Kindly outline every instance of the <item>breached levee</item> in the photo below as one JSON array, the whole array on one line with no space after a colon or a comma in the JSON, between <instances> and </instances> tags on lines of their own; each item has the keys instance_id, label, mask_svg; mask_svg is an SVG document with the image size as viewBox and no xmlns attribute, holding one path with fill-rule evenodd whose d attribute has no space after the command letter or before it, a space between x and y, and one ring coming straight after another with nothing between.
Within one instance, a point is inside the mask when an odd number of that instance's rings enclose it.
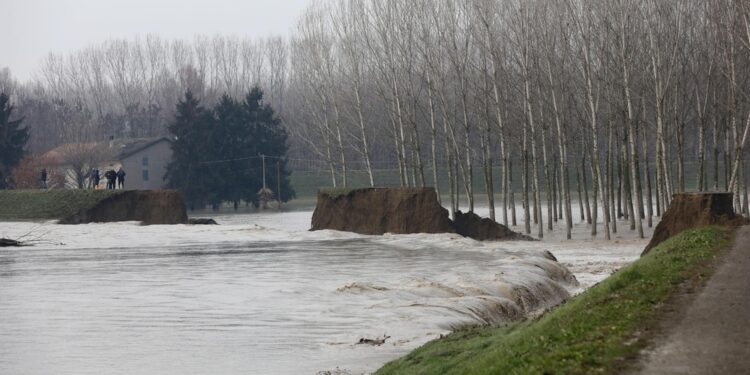
<instances>
[{"instance_id":1,"label":"breached levee","mask_svg":"<svg viewBox=\"0 0 750 375\"><path fill-rule=\"evenodd\" d=\"M446 233L455 232L448 216L448 211L439 204L434 189L428 188L364 188L345 191L330 190L322 190L318 192L316 207L312 217L312 230L319 230L328 229L353 232L361 234L374 235L389 233L401 234L422 233Z\"/></svg>"},{"instance_id":2,"label":"breached levee","mask_svg":"<svg viewBox=\"0 0 750 375\"><path fill-rule=\"evenodd\" d=\"M312 218L312 230L330 229L370 235L390 233L416 235L415 240L426 237L415 234L456 233L468 239L445 236L445 244L454 243L457 252L464 246L491 253L501 264L487 272L458 272L459 277L440 274L404 280L354 281L338 287L336 291L344 294L367 295L380 302L370 308L393 310L410 320L418 320L444 331L451 331L472 325L495 325L523 319L557 305L568 299L571 291L579 286L575 276L548 251L512 251L489 242L475 242L467 238L483 241L491 240L533 240L489 219L482 218L473 213L456 212L456 221L451 221L447 210L439 204L435 190L431 188L366 188L350 190L321 190L318 195L318 202Z\"/></svg>"},{"instance_id":3,"label":"breached levee","mask_svg":"<svg viewBox=\"0 0 750 375\"><path fill-rule=\"evenodd\" d=\"M174 190L129 190L113 194L99 201L93 206L84 208L75 213L60 220L59 224L78 224L99 222L139 221L146 225L165 224L183 224L188 222L187 211L181 194Z\"/></svg>"},{"instance_id":4,"label":"breached levee","mask_svg":"<svg viewBox=\"0 0 750 375\"><path fill-rule=\"evenodd\" d=\"M674 194L668 210L665 213L657 226L649 243L642 253L644 255L657 245L671 237L685 230L708 225L742 225L745 219L734 212L732 192L698 192L696 193L680 193Z\"/></svg>"},{"instance_id":5,"label":"breached levee","mask_svg":"<svg viewBox=\"0 0 750 375\"><path fill-rule=\"evenodd\" d=\"M434 188L361 188L348 190L319 190L317 198L317 204L312 217L311 230L337 230L369 235L379 235L387 233L400 234L427 233L455 233L481 241L490 240L533 240L529 237L515 232L491 219L482 218L471 212L466 213L456 212L456 222L450 220L448 211L439 204Z\"/></svg>"}]
</instances>

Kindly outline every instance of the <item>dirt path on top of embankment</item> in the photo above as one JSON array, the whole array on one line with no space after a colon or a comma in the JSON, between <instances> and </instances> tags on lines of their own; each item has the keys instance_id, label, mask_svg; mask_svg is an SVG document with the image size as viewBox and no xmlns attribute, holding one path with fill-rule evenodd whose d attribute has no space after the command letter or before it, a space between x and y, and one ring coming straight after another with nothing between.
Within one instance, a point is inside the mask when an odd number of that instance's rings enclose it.
<instances>
[{"instance_id":1,"label":"dirt path on top of embankment","mask_svg":"<svg viewBox=\"0 0 750 375\"><path fill-rule=\"evenodd\" d=\"M750 374L750 226L739 227L732 248L723 254L713 275L693 300L687 303L674 319L656 339L650 349L644 353L631 373L652 374Z\"/></svg>"}]
</instances>

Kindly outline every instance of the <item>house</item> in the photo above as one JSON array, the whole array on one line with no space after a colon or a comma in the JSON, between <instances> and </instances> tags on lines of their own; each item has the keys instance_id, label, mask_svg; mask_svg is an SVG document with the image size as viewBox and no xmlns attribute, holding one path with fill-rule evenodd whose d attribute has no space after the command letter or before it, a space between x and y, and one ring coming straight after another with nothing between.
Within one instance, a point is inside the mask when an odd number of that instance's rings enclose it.
<instances>
[{"instance_id":1,"label":"house","mask_svg":"<svg viewBox=\"0 0 750 375\"><path fill-rule=\"evenodd\" d=\"M117 141L113 141L114 154L109 163L115 165L115 169L122 167L127 174L125 180L125 186L129 189L160 189L166 187L166 182L165 177L168 165L172 159L171 141L165 137L158 138L136 139Z\"/></svg>"},{"instance_id":2,"label":"house","mask_svg":"<svg viewBox=\"0 0 750 375\"><path fill-rule=\"evenodd\" d=\"M165 178L166 170L172 156L171 141L165 137L156 138L114 139L106 142L99 142L64 144L46 153L42 157L44 163L59 170L66 175L66 188L92 187L89 178L89 173L94 166L100 170L102 177L105 171L111 168L117 170L121 168L126 172L125 185L126 189L157 189L164 188L166 183Z\"/></svg>"}]
</instances>

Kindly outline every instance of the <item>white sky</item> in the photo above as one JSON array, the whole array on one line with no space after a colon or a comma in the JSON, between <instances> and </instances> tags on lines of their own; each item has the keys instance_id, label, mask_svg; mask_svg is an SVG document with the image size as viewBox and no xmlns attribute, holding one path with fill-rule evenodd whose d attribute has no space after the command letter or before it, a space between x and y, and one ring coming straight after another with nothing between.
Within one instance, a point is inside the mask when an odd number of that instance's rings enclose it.
<instances>
[{"instance_id":1,"label":"white sky","mask_svg":"<svg viewBox=\"0 0 750 375\"><path fill-rule=\"evenodd\" d=\"M131 38L153 33L169 39L176 38L189 39L198 34L212 35L219 34L260 37L275 34L287 35L303 9L312 0L55 0L0 0L0 68L8 66L14 77L23 80L30 78L42 59L50 52L63 53L71 51L112 38Z\"/></svg>"}]
</instances>

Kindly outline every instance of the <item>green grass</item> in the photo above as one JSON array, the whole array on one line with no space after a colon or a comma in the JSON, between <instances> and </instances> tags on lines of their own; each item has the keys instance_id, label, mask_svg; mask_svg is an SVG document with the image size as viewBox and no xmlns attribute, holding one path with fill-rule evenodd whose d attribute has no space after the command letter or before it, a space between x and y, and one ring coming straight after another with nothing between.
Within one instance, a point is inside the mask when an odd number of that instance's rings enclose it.
<instances>
[{"instance_id":1,"label":"green grass","mask_svg":"<svg viewBox=\"0 0 750 375\"><path fill-rule=\"evenodd\" d=\"M351 188L335 187L337 188L329 187L323 187L319 188L320 192L325 194L333 198L348 194L354 190L358 189L356 188Z\"/></svg>"},{"instance_id":2,"label":"green grass","mask_svg":"<svg viewBox=\"0 0 750 375\"><path fill-rule=\"evenodd\" d=\"M653 328L659 316L659 309L685 280L706 277L710 272L710 262L732 237L729 229L718 227L705 227L684 232L654 248L652 252L586 291L537 319L497 328L475 327L453 333L444 338L430 342L402 358L385 365L376 374L586 374L615 372L626 364L625 359L633 358L645 344L648 328Z\"/></svg>"},{"instance_id":3,"label":"green grass","mask_svg":"<svg viewBox=\"0 0 750 375\"><path fill-rule=\"evenodd\" d=\"M61 219L93 206L105 198L121 192L116 190L71 190L55 189L53 190L0 190L0 221L34 220L49 219Z\"/></svg>"}]
</instances>

